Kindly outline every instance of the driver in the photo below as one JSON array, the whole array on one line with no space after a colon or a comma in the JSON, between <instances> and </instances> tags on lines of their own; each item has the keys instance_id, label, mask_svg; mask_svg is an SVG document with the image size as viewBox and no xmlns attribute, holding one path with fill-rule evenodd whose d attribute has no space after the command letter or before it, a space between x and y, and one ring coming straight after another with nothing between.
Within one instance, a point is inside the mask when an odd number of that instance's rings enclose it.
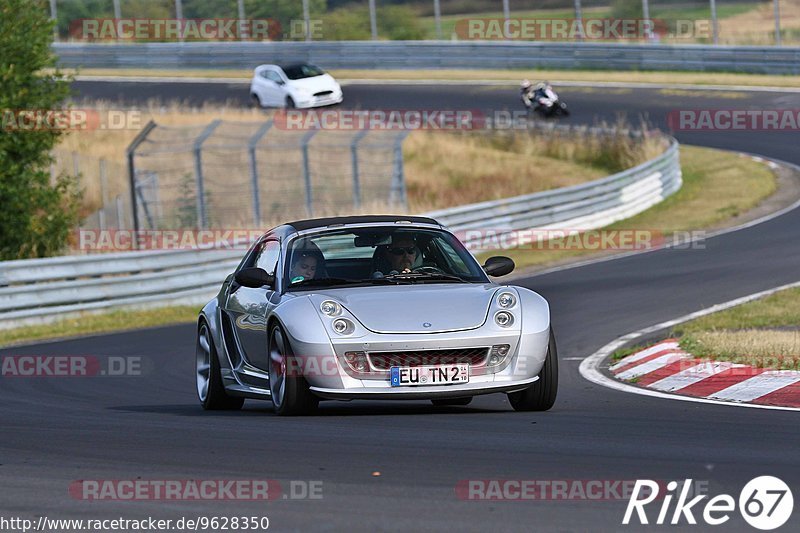
<instances>
[{"instance_id":1,"label":"driver","mask_svg":"<svg viewBox=\"0 0 800 533\"><path fill-rule=\"evenodd\" d=\"M422 255L418 247L413 234L405 233L397 233L392 236L391 243L384 248L381 255L381 261L383 268L378 269L388 274L403 273L409 273L415 268L422 266Z\"/></svg>"}]
</instances>

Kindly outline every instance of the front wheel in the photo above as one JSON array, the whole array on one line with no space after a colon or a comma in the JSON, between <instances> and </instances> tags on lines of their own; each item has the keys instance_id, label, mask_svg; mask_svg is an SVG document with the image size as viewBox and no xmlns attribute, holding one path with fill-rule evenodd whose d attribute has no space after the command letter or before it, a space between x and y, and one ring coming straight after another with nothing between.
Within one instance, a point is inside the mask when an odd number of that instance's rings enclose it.
<instances>
[{"instance_id":1,"label":"front wheel","mask_svg":"<svg viewBox=\"0 0 800 533\"><path fill-rule=\"evenodd\" d=\"M551 409L555 402L558 388L558 359L555 338L551 326L549 340L548 351L543 368L538 375L539 379L526 389L508 394L509 402L516 411L545 411Z\"/></svg>"},{"instance_id":2,"label":"front wheel","mask_svg":"<svg viewBox=\"0 0 800 533\"><path fill-rule=\"evenodd\" d=\"M274 411L277 415L293 416L313 413L318 406L319 399L310 392L308 383L303 376L299 374L300 365L295 364L294 356L285 333L279 324L275 324L270 328L269 343L269 384Z\"/></svg>"}]
</instances>

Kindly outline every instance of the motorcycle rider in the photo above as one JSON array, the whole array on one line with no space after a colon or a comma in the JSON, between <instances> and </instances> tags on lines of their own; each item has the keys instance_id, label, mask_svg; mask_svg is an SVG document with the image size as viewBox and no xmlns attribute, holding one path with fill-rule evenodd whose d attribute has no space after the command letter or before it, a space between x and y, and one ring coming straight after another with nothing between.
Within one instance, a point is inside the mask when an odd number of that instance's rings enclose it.
<instances>
[{"instance_id":1,"label":"motorcycle rider","mask_svg":"<svg viewBox=\"0 0 800 533\"><path fill-rule=\"evenodd\" d=\"M540 82L533 86L530 81L526 79L521 82L521 97L526 107L531 109L538 104L546 108L550 108L555 101L551 98L552 88L547 81Z\"/></svg>"}]
</instances>

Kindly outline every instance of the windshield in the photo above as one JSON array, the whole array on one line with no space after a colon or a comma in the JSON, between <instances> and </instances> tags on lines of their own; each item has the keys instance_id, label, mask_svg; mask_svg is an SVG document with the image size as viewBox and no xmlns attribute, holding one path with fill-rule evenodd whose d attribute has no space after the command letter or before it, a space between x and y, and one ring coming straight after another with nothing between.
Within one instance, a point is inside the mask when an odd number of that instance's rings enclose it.
<instances>
[{"instance_id":1,"label":"windshield","mask_svg":"<svg viewBox=\"0 0 800 533\"><path fill-rule=\"evenodd\" d=\"M283 67L284 72L289 80L295 80L319 76L320 76L326 73L320 68L316 66L308 64L300 64L296 65L292 65Z\"/></svg>"},{"instance_id":2,"label":"windshield","mask_svg":"<svg viewBox=\"0 0 800 533\"><path fill-rule=\"evenodd\" d=\"M368 228L321 232L292 240L287 252L286 271L286 286L290 291L308 287L428 283L486 283L488 279L480 266L462 244L452 235L444 231L421 229L398 229L394 226L385 228Z\"/></svg>"}]
</instances>

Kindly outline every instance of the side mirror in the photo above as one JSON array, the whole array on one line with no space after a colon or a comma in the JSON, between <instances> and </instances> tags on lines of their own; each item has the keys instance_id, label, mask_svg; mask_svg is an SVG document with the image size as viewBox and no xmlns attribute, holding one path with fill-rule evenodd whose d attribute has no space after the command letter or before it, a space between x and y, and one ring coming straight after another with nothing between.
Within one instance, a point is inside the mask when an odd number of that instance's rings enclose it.
<instances>
[{"instance_id":1,"label":"side mirror","mask_svg":"<svg viewBox=\"0 0 800 533\"><path fill-rule=\"evenodd\" d=\"M256 267L252 267L248 268L245 268L236 273L235 277L235 281L244 287L253 288L260 288L266 286L270 286L274 285L275 280L274 276L269 274L263 269Z\"/></svg>"},{"instance_id":2,"label":"side mirror","mask_svg":"<svg viewBox=\"0 0 800 533\"><path fill-rule=\"evenodd\" d=\"M514 261L510 258L502 256L495 256L488 258L483 266L484 271L489 275L495 277L503 276L511 273L515 267Z\"/></svg>"}]
</instances>

